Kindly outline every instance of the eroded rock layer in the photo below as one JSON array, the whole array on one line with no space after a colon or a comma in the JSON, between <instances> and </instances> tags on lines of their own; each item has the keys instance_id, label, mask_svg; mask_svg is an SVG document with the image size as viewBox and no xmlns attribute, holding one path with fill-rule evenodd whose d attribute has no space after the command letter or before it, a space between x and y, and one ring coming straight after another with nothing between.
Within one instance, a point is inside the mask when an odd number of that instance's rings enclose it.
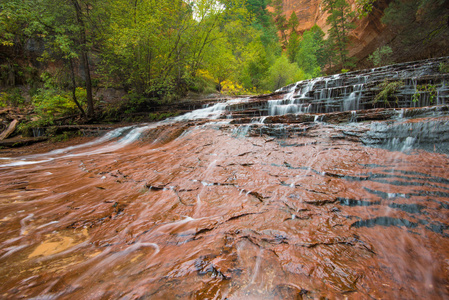
<instances>
[{"instance_id":1,"label":"eroded rock layer","mask_svg":"<svg viewBox=\"0 0 449 300\"><path fill-rule=\"evenodd\" d=\"M249 123L221 119L207 120L192 112L185 120L117 129L98 140L80 146L28 157L4 158L0 159L0 294L2 298L115 299L301 299L329 298L436 299L449 298L449 159L447 155L447 106L438 109L370 110L357 113L359 123L355 123L350 112L316 115L268 116L261 122ZM206 110L216 118L217 106Z\"/></svg>"}]
</instances>

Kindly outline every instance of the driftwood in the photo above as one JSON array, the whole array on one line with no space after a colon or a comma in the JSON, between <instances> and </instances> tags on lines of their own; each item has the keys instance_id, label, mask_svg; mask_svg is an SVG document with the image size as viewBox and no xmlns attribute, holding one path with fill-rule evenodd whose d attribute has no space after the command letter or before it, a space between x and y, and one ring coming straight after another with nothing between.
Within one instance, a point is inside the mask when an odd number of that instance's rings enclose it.
<instances>
[{"instance_id":1,"label":"driftwood","mask_svg":"<svg viewBox=\"0 0 449 300\"><path fill-rule=\"evenodd\" d=\"M5 139L11 135L15 130L17 126L18 122L18 120L16 119L12 121L7 129L0 134L0 141Z\"/></svg>"}]
</instances>

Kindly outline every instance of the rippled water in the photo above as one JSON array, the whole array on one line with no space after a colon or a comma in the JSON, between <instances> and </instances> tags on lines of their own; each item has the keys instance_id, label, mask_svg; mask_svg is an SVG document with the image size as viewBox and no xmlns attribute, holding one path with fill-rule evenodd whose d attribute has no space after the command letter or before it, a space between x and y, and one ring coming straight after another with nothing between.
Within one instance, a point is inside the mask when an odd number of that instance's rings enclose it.
<instances>
[{"instance_id":1,"label":"rippled water","mask_svg":"<svg viewBox=\"0 0 449 300\"><path fill-rule=\"evenodd\" d=\"M140 298L159 299L191 298L198 299L302 299L327 298L438 299L449 298L449 222L449 158L443 149L447 132L440 130L447 120L444 116L407 120L332 125L321 122L269 125L259 122L248 125L235 125L226 120L210 121L198 117L223 110L216 107L193 113L190 119L118 129L91 143L28 157L3 158L0 162L0 273L2 298L71 299L136 299ZM423 140L439 130L442 138L432 138L433 147ZM420 130L420 134L407 136L407 132Z\"/></svg>"}]
</instances>

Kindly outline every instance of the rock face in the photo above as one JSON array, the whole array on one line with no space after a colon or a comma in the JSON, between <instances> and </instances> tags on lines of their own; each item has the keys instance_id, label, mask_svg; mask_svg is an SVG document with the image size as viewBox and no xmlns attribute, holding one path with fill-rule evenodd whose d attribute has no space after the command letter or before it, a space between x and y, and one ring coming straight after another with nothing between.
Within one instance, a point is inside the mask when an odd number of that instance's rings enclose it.
<instances>
[{"instance_id":1,"label":"rock face","mask_svg":"<svg viewBox=\"0 0 449 300\"><path fill-rule=\"evenodd\" d=\"M298 29L301 33L309 29L316 24L325 31L327 31L326 19L327 15L322 11L321 6L321 0L283 0L283 9L287 17L290 17L291 13L295 12L298 17L299 23Z\"/></svg>"},{"instance_id":2,"label":"rock face","mask_svg":"<svg viewBox=\"0 0 449 300\"><path fill-rule=\"evenodd\" d=\"M358 57L360 59L364 58L370 54L383 43L387 42L394 36L381 21L383 15L383 11L391 1L389 0L376 1L371 13L366 17L360 20L355 17L354 21L356 24L356 29L352 31L350 36L351 42L350 51L349 55ZM330 28L326 23L327 14L322 9L322 0L283 0L283 8L286 16L289 17L293 11L296 13L300 22L298 29L300 32L304 32L316 24L325 32ZM347 0L348 4L355 10L356 0Z\"/></svg>"},{"instance_id":3,"label":"rock face","mask_svg":"<svg viewBox=\"0 0 449 300\"><path fill-rule=\"evenodd\" d=\"M367 16L361 19L355 19L356 28L351 32L350 37L349 55L357 58L361 60L368 57L372 53L379 47L387 44L396 36L386 25L381 22L381 18L383 17L384 11L392 0L381 0L374 3L372 12ZM355 1L351 0L347 2L350 3L353 9L355 9ZM360 68L364 66L363 64L359 64Z\"/></svg>"},{"instance_id":4,"label":"rock face","mask_svg":"<svg viewBox=\"0 0 449 300\"><path fill-rule=\"evenodd\" d=\"M372 12L367 16L361 19L354 18L356 28L350 32L350 38L349 55L355 57L359 60L358 68L368 67L370 66L366 59L376 49L393 41L398 33L397 28L390 28L381 22L385 10L392 1L390 0L380 0L374 2ZM297 15L300 23L298 30L302 32L309 29L315 24L319 25L325 33L330 28L326 23L327 14L322 9L322 0L283 0L283 7L285 14L288 18L294 11ZM448 46L447 41L443 41L439 40L432 43L421 43L410 52L403 54L399 48L394 55L396 62L422 59L432 57L447 55L449 54L447 50ZM347 0L354 11L356 8L356 0ZM417 23L410 26L426 26L426 24ZM443 12L440 18L447 18ZM439 31L448 29L440 27Z\"/></svg>"},{"instance_id":5,"label":"rock face","mask_svg":"<svg viewBox=\"0 0 449 300\"><path fill-rule=\"evenodd\" d=\"M294 89L250 99L236 99L206 107L167 121L115 129L98 139L85 144L31 156L0 158L0 293L3 298L74 299L343 299L347 297L357 299L445 299L449 297L449 157L449 107L445 105L417 108L382 108L313 114L305 113L268 115L268 101L276 101L298 92Z\"/></svg>"}]
</instances>

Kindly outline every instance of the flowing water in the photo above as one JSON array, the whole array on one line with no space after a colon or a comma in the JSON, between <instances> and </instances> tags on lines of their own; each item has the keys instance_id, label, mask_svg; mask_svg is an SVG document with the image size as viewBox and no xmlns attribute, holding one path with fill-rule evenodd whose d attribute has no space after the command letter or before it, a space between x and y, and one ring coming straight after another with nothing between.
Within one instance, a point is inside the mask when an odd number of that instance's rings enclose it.
<instances>
[{"instance_id":1,"label":"flowing water","mask_svg":"<svg viewBox=\"0 0 449 300\"><path fill-rule=\"evenodd\" d=\"M205 108L168 121L117 129L92 142L43 154L0 159L0 294L2 298L68 299L316 299L323 297L334 299L449 299L449 118L446 107L417 109L389 110L393 117L385 121L361 121L369 112L348 112L347 122L339 123L326 122L327 115L311 115L308 122L277 122L279 116L268 116L243 125L228 118L229 110L238 100Z\"/></svg>"}]
</instances>

